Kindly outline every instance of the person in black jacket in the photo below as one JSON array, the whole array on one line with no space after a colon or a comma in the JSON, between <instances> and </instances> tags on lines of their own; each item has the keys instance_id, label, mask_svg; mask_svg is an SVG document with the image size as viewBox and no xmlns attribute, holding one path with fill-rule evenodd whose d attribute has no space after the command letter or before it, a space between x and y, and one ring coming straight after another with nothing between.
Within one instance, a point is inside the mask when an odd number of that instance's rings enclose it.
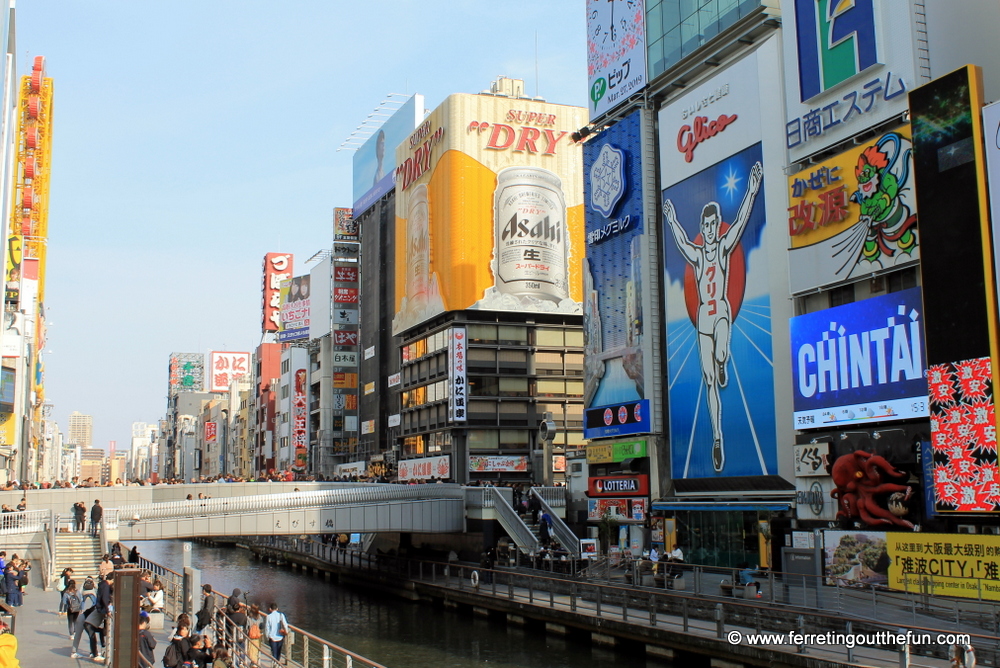
<instances>
[{"instance_id":1,"label":"person in black jacket","mask_svg":"<svg viewBox=\"0 0 1000 668\"><path fill-rule=\"evenodd\" d=\"M196 625L195 634L201 634L205 628L210 626L214 618L216 611L216 596L212 587L209 583L202 586L204 599L202 606L196 616Z\"/></svg>"},{"instance_id":2,"label":"person in black jacket","mask_svg":"<svg viewBox=\"0 0 1000 668\"><path fill-rule=\"evenodd\" d=\"M155 659L154 652L156 645L156 641L153 635L149 630L149 615L141 612L138 627L138 636L139 668L150 668L154 666Z\"/></svg>"},{"instance_id":3,"label":"person in black jacket","mask_svg":"<svg viewBox=\"0 0 1000 668\"><path fill-rule=\"evenodd\" d=\"M93 506L92 506L90 515L91 525L91 532L95 537L98 533L99 527L103 517L103 508L100 504L100 500L96 498Z\"/></svg>"}]
</instances>

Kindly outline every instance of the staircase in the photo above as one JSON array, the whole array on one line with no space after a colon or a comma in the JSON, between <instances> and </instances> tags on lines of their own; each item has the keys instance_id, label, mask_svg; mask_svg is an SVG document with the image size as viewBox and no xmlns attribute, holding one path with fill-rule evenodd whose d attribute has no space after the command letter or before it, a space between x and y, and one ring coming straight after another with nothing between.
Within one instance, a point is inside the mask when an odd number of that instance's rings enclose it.
<instances>
[{"instance_id":1,"label":"staircase","mask_svg":"<svg viewBox=\"0 0 1000 668\"><path fill-rule=\"evenodd\" d=\"M74 568L74 578L81 584L86 577L96 577L98 573L98 565L104 553L101 548L100 537L93 537L87 532L79 533L55 533L55 540L54 573L57 577L66 568Z\"/></svg>"}]
</instances>

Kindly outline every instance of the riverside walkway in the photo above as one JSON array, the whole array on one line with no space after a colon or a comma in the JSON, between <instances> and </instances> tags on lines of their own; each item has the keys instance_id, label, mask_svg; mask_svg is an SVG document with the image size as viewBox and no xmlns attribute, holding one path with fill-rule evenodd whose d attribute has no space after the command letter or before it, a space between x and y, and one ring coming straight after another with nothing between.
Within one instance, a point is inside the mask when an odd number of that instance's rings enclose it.
<instances>
[{"instance_id":1,"label":"riverside walkway","mask_svg":"<svg viewBox=\"0 0 1000 668\"><path fill-rule=\"evenodd\" d=\"M846 666L947 668L953 641L947 637L957 631L950 623L904 610L879 609L879 619L867 619L767 601L739 601L731 598L589 582L567 577L550 576L523 569L487 569L460 563L435 563L345 551L313 541L269 537L246 545L264 558L284 561L317 572L328 571L346 583L380 587L382 591L463 610L601 644L645 647L647 655L673 659L681 666L690 654L711 657L712 665L729 666L781 665L826 668ZM981 666L996 665L1000 638L981 628L958 628L959 632L969 634ZM825 641L815 638L790 643L791 634L828 634ZM764 641L752 638L753 634L782 634L782 640ZM908 632L913 642L900 644L891 638ZM846 636L853 634L858 645L849 648Z\"/></svg>"},{"instance_id":2,"label":"riverside walkway","mask_svg":"<svg viewBox=\"0 0 1000 668\"><path fill-rule=\"evenodd\" d=\"M72 640L68 633L67 618L58 614L60 593L54 590L44 591L36 581L27 586L23 605L15 610L14 634L18 641L17 657L22 668L69 666L74 667L112 665L111 661L97 663L89 658L89 640L83 633L78 651L83 657L75 659L71 658ZM320 666L324 668L386 668L381 665L310 634L289 623L290 633L286 640L282 666L297 668ZM237 647L235 666L246 668L250 664L245 659L246 638L242 630L234 630L220 614L214 632L216 643L224 636ZM180 592L180 575L161 566L156 569L160 577L172 576L166 590L168 611L179 604ZM160 668L172 627L171 619L166 618L163 630L150 629L157 642L154 666ZM258 664L260 668L274 668L264 641ZM220 594L221 600L225 602L225 594Z\"/></svg>"}]
</instances>

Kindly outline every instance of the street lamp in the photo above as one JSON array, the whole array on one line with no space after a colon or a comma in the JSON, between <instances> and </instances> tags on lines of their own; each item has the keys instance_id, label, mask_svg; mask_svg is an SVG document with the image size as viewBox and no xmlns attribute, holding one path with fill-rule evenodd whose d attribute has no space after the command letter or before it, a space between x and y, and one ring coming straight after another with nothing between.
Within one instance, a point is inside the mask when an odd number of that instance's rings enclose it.
<instances>
[{"instance_id":1,"label":"street lamp","mask_svg":"<svg viewBox=\"0 0 1000 668\"><path fill-rule=\"evenodd\" d=\"M551 487L553 482L552 461L552 443L557 431L557 427L554 421L552 412L545 412L539 425L538 436L542 443L542 465L543 469L542 476L542 480L543 486Z\"/></svg>"}]
</instances>

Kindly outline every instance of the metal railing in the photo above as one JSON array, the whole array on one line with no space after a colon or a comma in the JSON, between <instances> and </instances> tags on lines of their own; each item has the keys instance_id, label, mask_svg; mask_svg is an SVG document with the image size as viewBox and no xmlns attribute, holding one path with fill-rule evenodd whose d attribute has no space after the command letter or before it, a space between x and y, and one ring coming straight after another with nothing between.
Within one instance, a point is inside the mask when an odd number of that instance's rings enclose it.
<instances>
[{"instance_id":1,"label":"metal railing","mask_svg":"<svg viewBox=\"0 0 1000 668\"><path fill-rule=\"evenodd\" d=\"M380 664L307 632L288 623L289 634L285 636L282 657L284 665L299 668L386 668ZM252 640L247 634L247 629L234 623L220 606L213 622L216 638L216 645L221 644L228 648L233 665L240 666L263 665L259 655L271 656L266 636Z\"/></svg>"},{"instance_id":2,"label":"metal railing","mask_svg":"<svg viewBox=\"0 0 1000 668\"><path fill-rule=\"evenodd\" d=\"M536 494L546 504L552 508L559 508L567 506L566 497L566 487L547 487L535 486L531 488L531 492Z\"/></svg>"},{"instance_id":3,"label":"metal railing","mask_svg":"<svg viewBox=\"0 0 1000 668\"><path fill-rule=\"evenodd\" d=\"M453 499L465 499L462 487L452 484L418 485L373 484L336 489L210 499L199 499L143 504L125 505L118 509L105 509L105 517L115 522L126 521L150 520L197 516L212 516L303 508L311 508L327 506L381 503L396 501Z\"/></svg>"},{"instance_id":4,"label":"metal railing","mask_svg":"<svg viewBox=\"0 0 1000 668\"><path fill-rule=\"evenodd\" d=\"M540 545L539 540L514 509L507 498L498 488L484 487L482 491L484 507L490 507L494 508L498 520L503 528L522 552L529 555L538 552Z\"/></svg>"},{"instance_id":5,"label":"metal railing","mask_svg":"<svg viewBox=\"0 0 1000 668\"><path fill-rule=\"evenodd\" d=\"M869 634L853 647L816 640L811 644L788 645L778 651L806 653L813 649L843 654L847 662L861 660L861 655L875 651L946 658L951 646L938 643L938 634L969 634L980 665L997 665L1000 660L1000 635L994 625L987 633L969 633L969 618L918 618L916 622L906 619L907 610L892 615L884 608L881 619L865 619L846 614L775 602L768 599L740 600L730 596L695 594L688 592L581 581L575 578L540 575L522 570L488 569L462 564L419 561L380 555L371 556L309 541L268 537L258 539L258 543L284 551L298 551L334 565L394 574L402 578L470 594L643 626L699 634L691 629L698 625L704 638L705 620L713 624L714 637L723 641L729 632L782 634ZM899 644L886 638L908 633L915 639L909 644ZM879 660L885 662L884 653Z\"/></svg>"},{"instance_id":6,"label":"metal railing","mask_svg":"<svg viewBox=\"0 0 1000 668\"><path fill-rule=\"evenodd\" d=\"M287 665L297 668L385 668L380 664L323 639L289 623L289 633L285 638L283 657ZM246 628L238 626L226 615L222 606L217 606L217 613L212 623L216 634L216 645L226 646L235 666L262 665L257 655L270 656L266 637L250 639ZM140 557L140 567L149 570L163 585L165 609L164 613L173 620L183 609L183 575L152 561ZM221 592L215 592L225 602L228 596Z\"/></svg>"},{"instance_id":7,"label":"metal railing","mask_svg":"<svg viewBox=\"0 0 1000 668\"><path fill-rule=\"evenodd\" d=\"M581 555L580 539L570 528L553 510L546 497L556 496L548 493L554 490L562 490L562 498L565 505L565 488L540 488L532 487L529 493L534 495L539 501L543 513L547 513L551 519L552 534L557 541L569 554L571 559L579 559Z\"/></svg>"}]
</instances>

